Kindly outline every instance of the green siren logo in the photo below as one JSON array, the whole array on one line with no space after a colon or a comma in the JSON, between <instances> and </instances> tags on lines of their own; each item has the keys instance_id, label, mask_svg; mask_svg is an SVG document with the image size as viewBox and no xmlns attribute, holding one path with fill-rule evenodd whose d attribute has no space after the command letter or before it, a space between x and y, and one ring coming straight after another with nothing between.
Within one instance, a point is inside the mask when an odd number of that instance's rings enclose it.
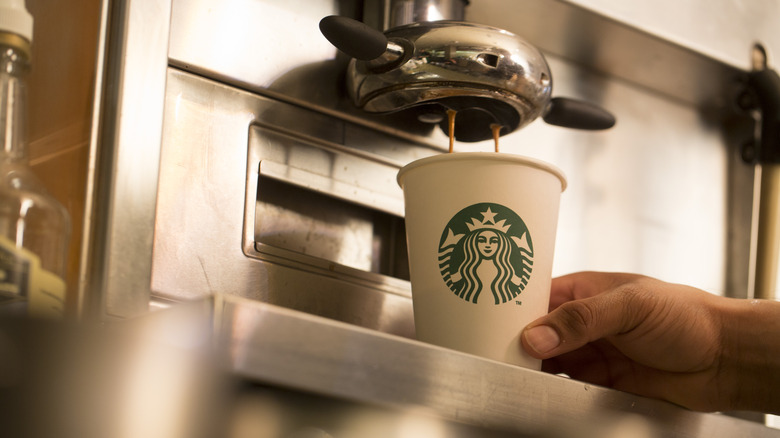
<instances>
[{"instance_id":1,"label":"green siren logo","mask_svg":"<svg viewBox=\"0 0 780 438\"><path fill-rule=\"evenodd\" d=\"M477 303L485 289L489 290L496 305L511 301L521 293L527 284L531 274L533 262L533 245L527 226L515 212L503 205L492 203L478 203L462 209L449 222L442 235L439 246L439 267L443 279L451 291L460 298L473 303Z\"/></svg>"}]
</instances>

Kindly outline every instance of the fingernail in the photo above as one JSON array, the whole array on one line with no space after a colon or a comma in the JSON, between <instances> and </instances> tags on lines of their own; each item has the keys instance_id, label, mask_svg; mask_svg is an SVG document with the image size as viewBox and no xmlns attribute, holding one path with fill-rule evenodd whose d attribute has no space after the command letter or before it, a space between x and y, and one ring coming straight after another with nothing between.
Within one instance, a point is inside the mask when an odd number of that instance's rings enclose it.
<instances>
[{"instance_id":1,"label":"fingernail","mask_svg":"<svg viewBox=\"0 0 780 438\"><path fill-rule=\"evenodd\" d=\"M540 354L545 354L557 347L560 343L560 337L554 329L548 326L540 325L529 329L525 333L525 339L528 345L535 351Z\"/></svg>"}]
</instances>

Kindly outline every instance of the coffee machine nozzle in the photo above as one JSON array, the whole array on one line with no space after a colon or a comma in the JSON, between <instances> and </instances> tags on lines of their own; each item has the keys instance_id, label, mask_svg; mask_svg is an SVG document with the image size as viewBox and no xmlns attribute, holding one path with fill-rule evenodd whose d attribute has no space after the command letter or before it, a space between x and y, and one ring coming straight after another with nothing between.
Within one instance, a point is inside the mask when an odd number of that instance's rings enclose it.
<instances>
[{"instance_id":1,"label":"coffee machine nozzle","mask_svg":"<svg viewBox=\"0 0 780 438\"><path fill-rule=\"evenodd\" d=\"M502 125L501 135L506 135L526 125L541 116L547 123L581 129L605 129L614 125L615 118L602 108L585 102L564 98L551 98L552 79L546 59L535 47L508 31L488 26L459 21L441 21L413 23L392 28L383 33L355 20L339 16L328 16L320 22L320 30L336 47L352 57L347 73L347 88L356 106L371 113L414 112L420 121L438 124L448 133L447 110L457 110L454 136L458 141L474 142L493 138L491 124Z\"/></svg>"}]
</instances>

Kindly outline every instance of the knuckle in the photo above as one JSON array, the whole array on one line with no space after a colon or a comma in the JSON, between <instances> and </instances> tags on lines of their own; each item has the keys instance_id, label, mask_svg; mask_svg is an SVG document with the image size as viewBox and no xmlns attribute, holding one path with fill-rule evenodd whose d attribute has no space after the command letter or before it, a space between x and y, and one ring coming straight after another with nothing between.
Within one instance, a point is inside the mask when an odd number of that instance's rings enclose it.
<instances>
[{"instance_id":1,"label":"knuckle","mask_svg":"<svg viewBox=\"0 0 780 438\"><path fill-rule=\"evenodd\" d=\"M616 294L617 304L619 306L621 315L620 322L619 333L626 333L635 329L640 326L649 319L652 319L654 315L665 314L664 310L666 302L662 297L654 292L653 288L642 282L640 281L626 284L618 290L619 294Z\"/></svg>"},{"instance_id":2,"label":"knuckle","mask_svg":"<svg viewBox=\"0 0 780 438\"><path fill-rule=\"evenodd\" d=\"M615 296L617 303L621 308L623 312L632 313L638 308L646 307L645 306L649 298L647 291L636 284L630 283L622 286L621 288L617 289Z\"/></svg>"},{"instance_id":3,"label":"knuckle","mask_svg":"<svg viewBox=\"0 0 780 438\"><path fill-rule=\"evenodd\" d=\"M580 301L574 301L563 304L559 309L561 313L561 320L568 332L580 333L585 331L592 326L595 320L595 313L591 306L584 302Z\"/></svg>"},{"instance_id":4,"label":"knuckle","mask_svg":"<svg viewBox=\"0 0 780 438\"><path fill-rule=\"evenodd\" d=\"M621 287L617 289L620 304L624 307L624 310L628 310L646 307L655 303L657 296L653 291L653 288L647 286L641 282L633 282L625 284Z\"/></svg>"}]
</instances>

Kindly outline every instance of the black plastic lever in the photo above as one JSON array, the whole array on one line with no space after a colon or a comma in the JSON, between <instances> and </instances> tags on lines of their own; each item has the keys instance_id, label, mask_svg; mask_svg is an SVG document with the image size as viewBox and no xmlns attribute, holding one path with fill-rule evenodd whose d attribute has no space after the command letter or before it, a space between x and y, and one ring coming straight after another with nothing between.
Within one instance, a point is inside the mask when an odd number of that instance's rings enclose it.
<instances>
[{"instance_id":1,"label":"black plastic lever","mask_svg":"<svg viewBox=\"0 0 780 438\"><path fill-rule=\"evenodd\" d=\"M583 101L569 98L557 97L551 100L545 112L542 117L545 122L552 125L577 129L588 130L601 130L608 129L614 126L616 122L614 115L599 106Z\"/></svg>"},{"instance_id":2,"label":"black plastic lever","mask_svg":"<svg viewBox=\"0 0 780 438\"><path fill-rule=\"evenodd\" d=\"M348 55L357 59L367 61L378 58L385 53L388 43L387 37L381 32L359 21L346 17L333 15L325 17L320 21L319 26L321 33L337 48Z\"/></svg>"},{"instance_id":3,"label":"black plastic lever","mask_svg":"<svg viewBox=\"0 0 780 438\"><path fill-rule=\"evenodd\" d=\"M747 104L743 101L742 106L746 109L754 108L760 110L760 133L755 145L757 149L755 157L759 163L780 163L780 77L777 72L771 69L766 68L750 72L747 76L747 95L742 99L747 99Z\"/></svg>"}]
</instances>

